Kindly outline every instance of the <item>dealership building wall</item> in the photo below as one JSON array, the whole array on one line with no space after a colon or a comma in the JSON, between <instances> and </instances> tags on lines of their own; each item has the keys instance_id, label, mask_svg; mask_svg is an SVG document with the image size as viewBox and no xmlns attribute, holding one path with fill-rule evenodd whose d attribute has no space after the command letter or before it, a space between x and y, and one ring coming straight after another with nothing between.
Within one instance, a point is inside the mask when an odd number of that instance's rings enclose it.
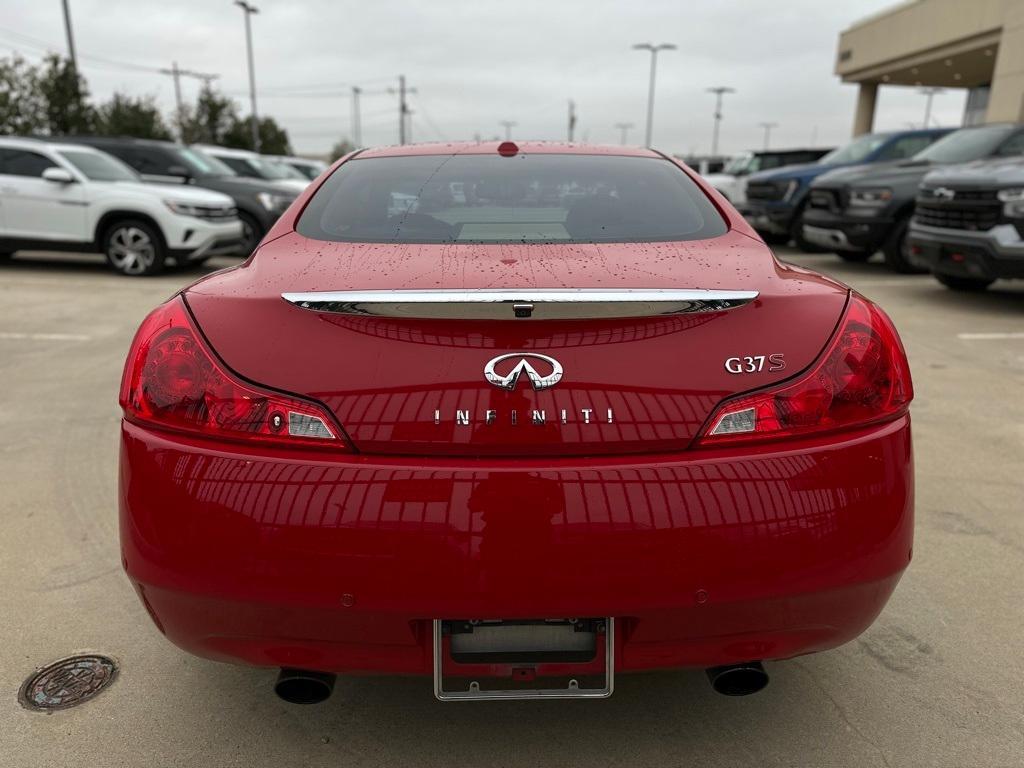
<instances>
[{"instance_id":1,"label":"dealership building wall","mask_svg":"<svg viewBox=\"0 0 1024 768\"><path fill-rule=\"evenodd\" d=\"M854 136L872 130L879 88L890 86L928 86L969 90L964 119L965 124L1007 121L1024 121L1024 0L909 0L854 24L840 34L835 72L845 82L859 84L853 130Z\"/></svg>"}]
</instances>

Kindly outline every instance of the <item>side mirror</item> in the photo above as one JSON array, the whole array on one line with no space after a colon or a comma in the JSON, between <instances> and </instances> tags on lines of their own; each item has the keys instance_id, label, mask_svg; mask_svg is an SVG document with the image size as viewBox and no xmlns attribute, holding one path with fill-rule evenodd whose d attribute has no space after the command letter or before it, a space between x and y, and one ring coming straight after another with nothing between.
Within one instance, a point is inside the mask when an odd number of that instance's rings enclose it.
<instances>
[{"instance_id":1,"label":"side mirror","mask_svg":"<svg viewBox=\"0 0 1024 768\"><path fill-rule=\"evenodd\" d=\"M188 169L181 165L172 165L167 168L168 175L179 177L187 181L191 179L191 175Z\"/></svg>"},{"instance_id":2,"label":"side mirror","mask_svg":"<svg viewBox=\"0 0 1024 768\"><path fill-rule=\"evenodd\" d=\"M71 184L76 182L75 178L67 169L56 167L49 167L44 170L42 174L43 179L50 182L62 184Z\"/></svg>"}]
</instances>

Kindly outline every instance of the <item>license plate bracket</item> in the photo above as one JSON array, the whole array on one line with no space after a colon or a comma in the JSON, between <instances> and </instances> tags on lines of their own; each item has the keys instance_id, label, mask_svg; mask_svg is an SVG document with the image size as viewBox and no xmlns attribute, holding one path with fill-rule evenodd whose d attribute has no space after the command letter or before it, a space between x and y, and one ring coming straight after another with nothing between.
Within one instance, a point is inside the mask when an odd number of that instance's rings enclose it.
<instances>
[{"instance_id":1,"label":"license plate bracket","mask_svg":"<svg viewBox=\"0 0 1024 768\"><path fill-rule=\"evenodd\" d=\"M555 674L537 675L537 658L545 658L541 652L529 649L520 639L525 625L535 625L540 637L553 637L548 620L538 620L534 622L518 620L508 623L509 644L517 648L513 651L498 650L490 657L509 674L498 677L476 674L489 665L480 663L488 654L460 652L453 654L450 634L454 621L433 620L433 672L435 697L443 701L569 699L574 698L605 698L611 695L614 685L614 647L615 629L614 618L608 618L580 620L590 622L595 627L598 638L591 661L575 661L586 655L570 648L565 651L564 662L543 669L555 670ZM501 622L480 622L490 633L492 642L501 636ZM455 656L478 663L460 665ZM485 648L490 644L486 639L476 645Z\"/></svg>"}]
</instances>

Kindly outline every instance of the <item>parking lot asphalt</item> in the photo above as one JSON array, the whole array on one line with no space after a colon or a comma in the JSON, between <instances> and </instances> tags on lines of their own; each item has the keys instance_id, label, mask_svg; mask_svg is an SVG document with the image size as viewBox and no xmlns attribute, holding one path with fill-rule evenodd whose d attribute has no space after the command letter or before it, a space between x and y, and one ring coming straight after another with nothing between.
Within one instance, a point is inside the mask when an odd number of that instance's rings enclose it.
<instances>
[{"instance_id":1,"label":"parking lot asphalt","mask_svg":"<svg viewBox=\"0 0 1024 768\"><path fill-rule=\"evenodd\" d=\"M767 665L773 682L759 695L734 699L715 695L700 670L619 676L614 696L607 701L438 703L428 678L344 678L327 704L309 707L286 705L271 692L276 672L218 664L191 657L168 643L152 624L122 573L118 554L116 489L119 377L130 338L144 315L178 287L229 261L150 279L119 278L94 259L38 254L0 265L0 684L0 766L503 766L1024 766L1024 284L999 283L983 295L956 295L927 276L897 276L878 264L846 264L830 254L806 255L780 248L782 258L836 276L882 304L898 325L911 360L917 396L912 409L916 441L917 523L914 561L881 618L859 639L831 652ZM120 676L108 690L78 707L49 714L27 711L16 700L20 684L38 666L79 651L105 652L120 662Z\"/></svg>"}]
</instances>

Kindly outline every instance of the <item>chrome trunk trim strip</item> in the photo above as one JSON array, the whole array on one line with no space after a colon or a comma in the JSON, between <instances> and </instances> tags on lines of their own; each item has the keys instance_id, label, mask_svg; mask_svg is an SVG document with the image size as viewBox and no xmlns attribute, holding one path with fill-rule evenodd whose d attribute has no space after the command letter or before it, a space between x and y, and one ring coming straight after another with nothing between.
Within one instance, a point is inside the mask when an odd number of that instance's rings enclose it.
<instances>
[{"instance_id":1,"label":"chrome trunk trim strip","mask_svg":"<svg viewBox=\"0 0 1024 768\"><path fill-rule=\"evenodd\" d=\"M320 291L282 294L283 299L301 308L317 312L408 318L475 319L588 319L651 316L722 311L742 306L757 298L758 291L691 289L502 289L461 290L422 290L360 291Z\"/></svg>"}]
</instances>

